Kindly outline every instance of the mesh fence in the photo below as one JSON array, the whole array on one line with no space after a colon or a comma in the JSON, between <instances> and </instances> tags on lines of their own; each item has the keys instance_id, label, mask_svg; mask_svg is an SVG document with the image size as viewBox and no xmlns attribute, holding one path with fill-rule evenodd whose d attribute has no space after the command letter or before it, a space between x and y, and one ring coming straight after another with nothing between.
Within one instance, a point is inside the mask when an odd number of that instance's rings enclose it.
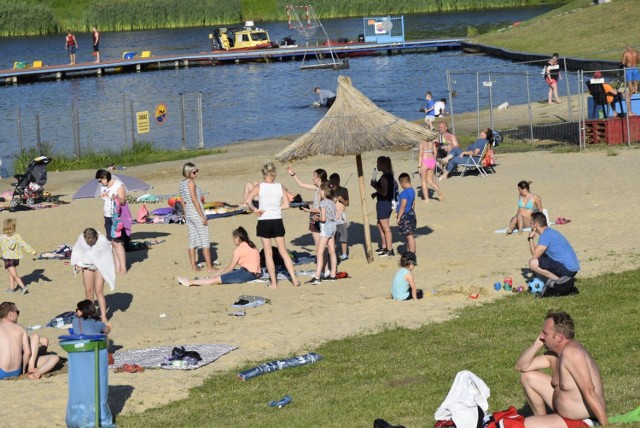
<instances>
[{"instance_id":1,"label":"mesh fence","mask_svg":"<svg viewBox=\"0 0 640 428\"><path fill-rule=\"evenodd\" d=\"M554 146L574 146L583 149L594 144L621 144L632 146L640 141L640 120L625 114L629 109L640 114L640 95L629 93L624 69L612 67L612 63L596 60L585 60L575 63L571 59L560 58L558 76L556 82L557 98L549 75L545 73L548 59L519 63L529 65L531 72L514 73L504 69L478 71L462 70L447 72L450 120L453 129L460 134L477 134L482 129L488 127L500 131L505 140L501 146L501 151L544 149ZM567 71L567 63L576 68L583 67L594 71ZM476 108L469 109L470 104Z\"/></svg>"},{"instance_id":2,"label":"mesh fence","mask_svg":"<svg viewBox=\"0 0 640 428\"><path fill-rule=\"evenodd\" d=\"M119 103L101 101L99 97L88 97L79 102L66 105L57 105L53 107L42 105L33 110L17 109L8 111L0 118L1 140L10 150L2 156L8 159L24 150L35 149L40 153L45 147L55 153L71 157L80 156L89 152L116 151L132 147L133 143L143 141L152 142L156 147L170 149L191 149L204 147L203 101L201 93L190 93L181 95L153 94L133 97L124 94Z\"/></svg>"}]
</instances>

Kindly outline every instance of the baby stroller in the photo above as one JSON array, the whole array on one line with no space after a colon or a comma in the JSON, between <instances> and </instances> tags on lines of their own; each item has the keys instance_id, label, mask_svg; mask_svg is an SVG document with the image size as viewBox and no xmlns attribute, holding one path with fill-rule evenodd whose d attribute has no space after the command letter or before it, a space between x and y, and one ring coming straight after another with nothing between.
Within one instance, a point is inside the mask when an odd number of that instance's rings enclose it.
<instances>
[{"instance_id":1,"label":"baby stroller","mask_svg":"<svg viewBox=\"0 0 640 428\"><path fill-rule=\"evenodd\" d=\"M9 207L14 208L23 203L29 206L49 199L44 196L44 186L47 181L47 165L53 160L45 156L39 156L32 160L27 167L24 174L17 174L13 176L18 180Z\"/></svg>"}]
</instances>

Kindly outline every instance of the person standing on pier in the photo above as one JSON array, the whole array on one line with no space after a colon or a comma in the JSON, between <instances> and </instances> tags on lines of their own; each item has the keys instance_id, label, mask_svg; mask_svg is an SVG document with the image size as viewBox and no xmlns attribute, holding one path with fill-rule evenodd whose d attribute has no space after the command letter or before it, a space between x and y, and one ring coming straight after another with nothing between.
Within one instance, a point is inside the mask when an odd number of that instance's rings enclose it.
<instances>
[{"instance_id":1,"label":"person standing on pier","mask_svg":"<svg viewBox=\"0 0 640 428\"><path fill-rule=\"evenodd\" d=\"M77 41L75 37L72 33L71 30L68 30L66 38L65 49L69 52L70 58L70 65L75 65L76 63L76 50L78 46Z\"/></svg>"},{"instance_id":2,"label":"person standing on pier","mask_svg":"<svg viewBox=\"0 0 640 428\"><path fill-rule=\"evenodd\" d=\"M99 50L100 34L98 31L96 26L94 25L92 29L93 52L93 54L94 58L95 56L95 63L100 63L100 54Z\"/></svg>"}]
</instances>

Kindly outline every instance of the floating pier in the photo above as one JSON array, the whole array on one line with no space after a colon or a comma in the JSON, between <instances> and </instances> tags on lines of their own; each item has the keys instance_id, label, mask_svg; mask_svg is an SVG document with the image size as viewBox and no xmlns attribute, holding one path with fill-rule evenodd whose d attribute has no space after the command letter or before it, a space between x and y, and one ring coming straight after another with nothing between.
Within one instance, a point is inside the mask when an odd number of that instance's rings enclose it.
<instances>
[{"instance_id":1,"label":"floating pier","mask_svg":"<svg viewBox=\"0 0 640 428\"><path fill-rule=\"evenodd\" d=\"M135 56L131 58L106 61L98 63L90 62L74 64L54 65L0 70L0 84L6 85L84 77L100 76L111 74L197 66L205 66L251 62L300 61L307 55L330 55L330 48L326 46L298 46L267 49L218 51L190 54L154 56ZM402 43L333 43L331 48L340 58L374 55L442 50L461 49L463 39L436 39L426 40L406 41Z\"/></svg>"}]
</instances>

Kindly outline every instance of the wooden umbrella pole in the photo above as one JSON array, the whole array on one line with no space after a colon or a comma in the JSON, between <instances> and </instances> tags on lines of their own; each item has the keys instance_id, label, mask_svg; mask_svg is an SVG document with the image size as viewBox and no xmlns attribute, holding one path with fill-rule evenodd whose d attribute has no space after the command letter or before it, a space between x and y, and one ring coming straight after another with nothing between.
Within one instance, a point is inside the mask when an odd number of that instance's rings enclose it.
<instances>
[{"instance_id":1,"label":"wooden umbrella pole","mask_svg":"<svg viewBox=\"0 0 640 428\"><path fill-rule=\"evenodd\" d=\"M363 217L363 223L365 242L365 249L368 263L372 263L374 260L372 248L371 243L371 236L370 232L368 212L366 202L365 188L364 175L361 154L356 155L357 170L360 194L361 205L362 209Z\"/></svg>"}]
</instances>

